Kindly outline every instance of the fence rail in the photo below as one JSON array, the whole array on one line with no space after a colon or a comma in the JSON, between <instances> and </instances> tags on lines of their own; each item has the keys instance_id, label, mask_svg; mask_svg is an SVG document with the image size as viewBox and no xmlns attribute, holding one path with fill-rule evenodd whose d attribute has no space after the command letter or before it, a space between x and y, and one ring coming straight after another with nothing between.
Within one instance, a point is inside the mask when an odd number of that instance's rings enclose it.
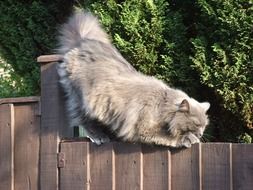
<instances>
[{"instance_id":1,"label":"fence rail","mask_svg":"<svg viewBox=\"0 0 253 190\"><path fill-rule=\"evenodd\" d=\"M37 190L39 183L39 152L40 130L40 101L39 97L29 97L25 98L16 98L0 99L0 190L19 190L32 189Z\"/></svg>"}]
</instances>

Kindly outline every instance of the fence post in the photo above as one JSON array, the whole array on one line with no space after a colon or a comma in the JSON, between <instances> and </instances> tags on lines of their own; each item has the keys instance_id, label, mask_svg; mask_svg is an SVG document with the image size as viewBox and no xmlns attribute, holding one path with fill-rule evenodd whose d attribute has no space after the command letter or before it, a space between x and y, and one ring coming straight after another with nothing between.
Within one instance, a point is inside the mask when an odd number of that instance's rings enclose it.
<instances>
[{"instance_id":1,"label":"fence post","mask_svg":"<svg viewBox=\"0 0 253 190\"><path fill-rule=\"evenodd\" d=\"M40 180L40 190L58 190L58 176L57 159L57 155L59 151L59 146L60 138L64 136L68 137L72 136L71 130L66 127L66 121L64 115L64 109L61 91L58 84L58 77L56 69L57 63L60 59L60 56L56 55L51 55L47 56L42 56L38 57L37 61L41 63L41 134L40 165L40 173L41 171Z\"/></svg>"}]
</instances>

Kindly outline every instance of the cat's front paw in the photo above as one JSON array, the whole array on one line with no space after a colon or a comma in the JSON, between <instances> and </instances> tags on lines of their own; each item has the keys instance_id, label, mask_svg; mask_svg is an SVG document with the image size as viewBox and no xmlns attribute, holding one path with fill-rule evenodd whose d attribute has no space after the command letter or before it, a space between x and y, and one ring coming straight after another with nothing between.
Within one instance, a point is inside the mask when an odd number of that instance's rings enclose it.
<instances>
[{"instance_id":1,"label":"cat's front paw","mask_svg":"<svg viewBox=\"0 0 253 190\"><path fill-rule=\"evenodd\" d=\"M99 145L110 142L110 141L109 137L95 137L87 136L91 141L97 145Z\"/></svg>"},{"instance_id":2,"label":"cat's front paw","mask_svg":"<svg viewBox=\"0 0 253 190\"><path fill-rule=\"evenodd\" d=\"M189 148L193 145L191 144L200 143L199 137L198 139L194 134L190 133L187 133L189 134L183 136L182 141L182 146L187 147L185 148Z\"/></svg>"}]
</instances>

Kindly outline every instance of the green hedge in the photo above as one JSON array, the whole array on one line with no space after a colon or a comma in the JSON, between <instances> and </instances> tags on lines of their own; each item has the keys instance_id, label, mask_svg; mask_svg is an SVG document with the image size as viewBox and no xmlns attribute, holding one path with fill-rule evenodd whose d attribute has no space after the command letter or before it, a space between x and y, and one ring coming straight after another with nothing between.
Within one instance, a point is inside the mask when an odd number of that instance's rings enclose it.
<instances>
[{"instance_id":1,"label":"green hedge","mask_svg":"<svg viewBox=\"0 0 253 190\"><path fill-rule=\"evenodd\" d=\"M240 115L249 128L253 128L253 46L253 2L242 0L236 0L232 1L226 0L198 0L198 6L200 9L200 13L197 25L198 36L192 40L194 47L195 53L192 59L195 67L200 74L202 83L207 85L223 98L224 107L235 114Z\"/></svg>"},{"instance_id":2,"label":"green hedge","mask_svg":"<svg viewBox=\"0 0 253 190\"><path fill-rule=\"evenodd\" d=\"M196 1L186 0L182 1L170 0L132 0L122 1L114 0L52 1L19 1L9 0L0 3L0 24L5 27L0 28L0 55L12 65L15 71L22 79L23 88L16 95L26 95L37 94L39 90L38 66L34 60L38 55L52 52L55 46L55 36L58 25L64 21L69 14L73 3L76 7L88 9L99 17L106 30L110 35L113 42L128 61L141 72L158 77L170 85L175 86L182 89L192 96L201 101L211 101L210 117L211 121L207 134L207 139L214 141L229 141L236 142L240 140L244 142L251 142L252 130L248 129L252 126L253 95L252 58L253 20L252 5L249 1L241 0L232 1L228 0L200 0Z\"/></svg>"},{"instance_id":3,"label":"green hedge","mask_svg":"<svg viewBox=\"0 0 253 190\"><path fill-rule=\"evenodd\" d=\"M1 24L0 33L0 57L5 60L11 65L15 72L16 73L10 73L13 80L18 81L16 86L8 85L4 79L0 83L0 87L3 88L5 87L11 90L0 89L0 97L13 96L11 97L17 96L38 95L40 91L39 72L39 66L36 62L36 58L40 55L45 54L49 54L53 52L55 47L55 36L58 24L64 19L64 15L68 13L72 6L72 1L50 1L28 0L26 1L4 0L0 2L0 26ZM64 14L61 11L64 10Z\"/></svg>"}]
</instances>

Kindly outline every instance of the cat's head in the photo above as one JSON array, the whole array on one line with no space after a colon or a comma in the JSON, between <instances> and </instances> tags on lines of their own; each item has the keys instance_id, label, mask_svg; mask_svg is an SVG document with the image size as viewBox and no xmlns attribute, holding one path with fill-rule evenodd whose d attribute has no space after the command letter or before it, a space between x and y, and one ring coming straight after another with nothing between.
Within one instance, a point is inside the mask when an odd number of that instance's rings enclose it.
<instances>
[{"instance_id":1,"label":"cat's head","mask_svg":"<svg viewBox=\"0 0 253 190\"><path fill-rule=\"evenodd\" d=\"M195 100L191 98L187 99L183 99L178 105L177 103L177 110L175 114L170 123L170 128L169 130L172 136L175 136L182 135L189 132L193 133L196 137L201 138L203 135L205 129L209 122L208 117L206 113L210 106L210 103L206 102L202 103L200 103Z\"/></svg>"}]
</instances>

